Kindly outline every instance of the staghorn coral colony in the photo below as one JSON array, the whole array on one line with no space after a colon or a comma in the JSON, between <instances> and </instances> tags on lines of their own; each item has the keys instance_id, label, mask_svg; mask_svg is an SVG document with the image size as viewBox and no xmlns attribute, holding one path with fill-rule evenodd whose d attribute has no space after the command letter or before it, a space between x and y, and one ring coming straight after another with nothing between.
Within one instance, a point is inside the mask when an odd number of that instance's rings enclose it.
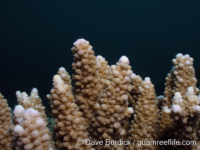
<instances>
[{"instance_id":1,"label":"staghorn coral colony","mask_svg":"<svg viewBox=\"0 0 200 150\"><path fill-rule=\"evenodd\" d=\"M58 72L53 78L53 87L47 97L49 99L53 117L55 122L54 129L51 133L48 127L48 119L45 113L45 109L39 96L36 88L34 88L29 96L24 92L16 91L18 103L13 112L13 118L6 100L0 93L0 149L3 150L98 150L166 150L171 149L177 150L181 149L194 150L200 149L200 101L199 90L196 86L197 80L195 77L195 71L193 67L193 59L188 55L177 54L175 59L172 60L174 65L166 78L165 89L163 96L156 97L154 86L148 76L144 80L139 76L133 73L129 64L129 59L123 55L115 65L109 66L106 60L101 56L96 57L89 42L83 39L78 39L74 44L72 50L74 58L72 65L74 72L72 76L74 83L71 85L71 79L65 68L61 67Z\"/></svg>"}]
</instances>

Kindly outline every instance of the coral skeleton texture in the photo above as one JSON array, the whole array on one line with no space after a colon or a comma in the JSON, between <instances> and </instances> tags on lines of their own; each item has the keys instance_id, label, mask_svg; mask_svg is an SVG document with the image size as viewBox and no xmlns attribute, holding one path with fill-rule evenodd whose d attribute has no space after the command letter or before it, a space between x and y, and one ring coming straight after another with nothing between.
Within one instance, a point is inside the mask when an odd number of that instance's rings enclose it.
<instances>
[{"instance_id":1,"label":"coral skeleton texture","mask_svg":"<svg viewBox=\"0 0 200 150\"><path fill-rule=\"evenodd\" d=\"M17 91L16 93L18 104L15 108L12 115L6 99L0 94L0 149L3 150L170 150L179 150L183 149L192 150L196 150L200 149L200 101L199 90L196 86L197 81L193 64L193 59L188 55L177 54L175 59L172 60L173 64L171 71L167 74L164 95L156 97L154 86L149 77L144 79L132 72L129 60L126 56L122 56L116 64L109 66L105 58L101 56L95 56L93 49L89 42L84 39L79 39L73 43L72 51L74 59L72 66L74 73L72 76L73 83L70 76L64 67L60 67L57 74L53 75L53 86L50 92L47 96L49 100L52 113L51 115L54 120L54 127L51 131L48 127L49 119L45 113L45 109L39 96L36 87L32 90L30 96L24 92ZM161 144L161 141L167 141L167 144Z\"/></svg>"}]
</instances>

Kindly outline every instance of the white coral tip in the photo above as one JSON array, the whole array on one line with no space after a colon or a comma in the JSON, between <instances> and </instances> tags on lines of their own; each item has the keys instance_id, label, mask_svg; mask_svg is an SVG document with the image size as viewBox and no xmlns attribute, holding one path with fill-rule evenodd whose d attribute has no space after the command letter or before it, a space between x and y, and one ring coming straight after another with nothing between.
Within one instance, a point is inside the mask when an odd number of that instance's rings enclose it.
<instances>
[{"instance_id":1,"label":"white coral tip","mask_svg":"<svg viewBox=\"0 0 200 150\"><path fill-rule=\"evenodd\" d=\"M172 111L175 113L181 113L181 107L178 105L172 105Z\"/></svg>"},{"instance_id":2,"label":"white coral tip","mask_svg":"<svg viewBox=\"0 0 200 150\"><path fill-rule=\"evenodd\" d=\"M129 60L126 56L122 56L119 60L119 62L120 62L124 63L129 64Z\"/></svg>"},{"instance_id":3,"label":"white coral tip","mask_svg":"<svg viewBox=\"0 0 200 150\"><path fill-rule=\"evenodd\" d=\"M23 106L22 105L18 105L16 106L15 107L15 108L13 112L15 114L20 114L25 110Z\"/></svg>"},{"instance_id":4,"label":"white coral tip","mask_svg":"<svg viewBox=\"0 0 200 150\"><path fill-rule=\"evenodd\" d=\"M131 114L135 113L134 112L133 108L131 107L128 108L128 113Z\"/></svg>"},{"instance_id":5,"label":"white coral tip","mask_svg":"<svg viewBox=\"0 0 200 150\"><path fill-rule=\"evenodd\" d=\"M193 87L188 87L187 92L187 94L192 95L194 94L194 90Z\"/></svg>"},{"instance_id":6,"label":"white coral tip","mask_svg":"<svg viewBox=\"0 0 200 150\"><path fill-rule=\"evenodd\" d=\"M147 77L143 80L147 83L151 83L149 82L151 81L149 77Z\"/></svg>"},{"instance_id":7,"label":"white coral tip","mask_svg":"<svg viewBox=\"0 0 200 150\"><path fill-rule=\"evenodd\" d=\"M22 126L20 125L16 125L14 128L14 132L18 134L23 132L24 130Z\"/></svg>"},{"instance_id":8,"label":"white coral tip","mask_svg":"<svg viewBox=\"0 0 200 150\"><path fill-rule=\"evenodd\" d=\"M98 61L103 62L105 61L105 58L100 55L99 54L96 58L96 60L100 60Z\"/></svg>"},{"instance_id":9,"label":"white coral tip","mask_svg":"<svg viewBox=\"0 0 200 150\"><path fill-rule=\"evenodd\" d=\"M73 44L76 46L77 45L79 45L85 42L86 42L86 40L82 38L81 39L77 39Z\"/></svg>"},{"instance_id":10,"label":"white coral tip","mask_svg":"<svg viewBox=\"0 0 200 150\"><path fill-rule=\"evenodd\" d=\"M67 70L63 67L61 67L60 66L59 71L65 71Z\"/></svg>"},{"instance_id":11,"label":"white coral tip","mask_svg":"<svg viewBox=\"0 0 200 150\"><path fill-rule=\"evenodd\" d=\"M171 110L167 108L164 108L163 111L164 113L169 114L171 113Z\"/></svg>"},{"instance_id":12,"label":"white coral tip","mask_svg":"<svg viewBox=\"0 0 200 150\"><path fill-rule=\"evenodd\" d=\"M136 76L137 75L133 73L130 75L131 79L134 79Z\"/></svg>"},{"instance_id":13,"label":"white coral tip","mask_svg":"<svg viewBox=\"0 0 200 150\"><path fill-rule=\"evenodd\" d=\"M185 63L186 65L190 65L191 63L188 59Z\"/></svg>"},{"instance_id":14,"label":"white coral tip","mask_svg":"<svg viewBox=\"0 0 200 150\"><path fill-rule=\"evenodd\" d=\"M27 108L29 109L25 110L25 114L26 112L29 116L34 117L38 117L40 114L38 111L32 108Z\"/></svg>"},{"instance_id":15,"label":"white coral tip","mask_svg":"<svg viewBox=\"0 0 200 150\"><path fill-rule=\"evenodd\" d=\"M196 112L200 113L200 106L196 105L197 106L193 106L194 111L198 111Z\"/></svg>"},{"instance_id":16,"label":"white coral tip","mask_svg":"<svg viewBox=\"0 0 200 150\"><path fill-rule=\"evenodd\" d=\"M175 56L178 57L183 57L183 54L179 53Z\"/></svg>"}]
</instances>

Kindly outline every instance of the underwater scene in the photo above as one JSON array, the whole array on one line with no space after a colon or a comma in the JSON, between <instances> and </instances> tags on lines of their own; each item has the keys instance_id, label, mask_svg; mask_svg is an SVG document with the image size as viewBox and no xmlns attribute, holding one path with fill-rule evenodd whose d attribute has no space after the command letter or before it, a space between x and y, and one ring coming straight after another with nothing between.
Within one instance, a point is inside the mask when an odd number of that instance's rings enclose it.
<instances>
[{"instance_id":1,"label":"underwater scene","mask_svg":"<svg viewBox=\"0 0 200 150\"><path fill-rule=\"evenodd\" d=\"M200 87L199 83L200 77L200 0L194 0L190 1L184 0L163 1L159 0L107 0L85 1L81 0L37 1L28 0L22 1L10 1L2 0L0 4L1 32L0 48L1 52L0 75L0 150L186 150L200 150Z\"/></svg>"}]
</instances>

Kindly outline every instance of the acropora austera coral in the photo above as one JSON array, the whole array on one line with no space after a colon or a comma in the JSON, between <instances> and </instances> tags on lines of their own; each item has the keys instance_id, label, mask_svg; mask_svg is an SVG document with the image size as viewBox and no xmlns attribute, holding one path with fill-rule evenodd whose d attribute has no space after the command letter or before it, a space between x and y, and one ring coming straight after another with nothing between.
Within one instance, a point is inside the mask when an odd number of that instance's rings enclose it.
<instances>
[{"instance_id":1,"label":"acropora austera coral","mask_svg":"<svg viewBox=\"0 0 200 150\"><path fill-rule=\"evenodd\" d=\"M72 75L73 85L71 82L71 78L64 67L59 68L58 73L53 76L53 86L46 98L49 99L53 117L55 122L54 129L51 133L48 127L48 119L45 113L45 109L38 94L38 90L34 88L29 96L24 92L16 91L18 103L13 112L13 119L7 101L0 93L0 149L5 150L101 150L169 150L167 149L178 150L182 149L195 150L200 149L199 140L200 142L200 101L199 90L196 86L197 81L193 64L193 59L188 55L177 54L175 59L172 60L174 66L166 77L165 90L162 96L156 97L154 86L149 77L146 77L143 81L140 76L135 74L131 69L129 60L126 56L122 56L116 64L109 66L106 60L101 56L95 56L92 46L84 39L78 39L72 48L74 60L72 67L75 73ZM168 141L168 144L161 144L157 141ZM179 142L174 144L169 143L171 140ZM185 140L191 143L184 144Z\"/></svg>"}]
</instances>

